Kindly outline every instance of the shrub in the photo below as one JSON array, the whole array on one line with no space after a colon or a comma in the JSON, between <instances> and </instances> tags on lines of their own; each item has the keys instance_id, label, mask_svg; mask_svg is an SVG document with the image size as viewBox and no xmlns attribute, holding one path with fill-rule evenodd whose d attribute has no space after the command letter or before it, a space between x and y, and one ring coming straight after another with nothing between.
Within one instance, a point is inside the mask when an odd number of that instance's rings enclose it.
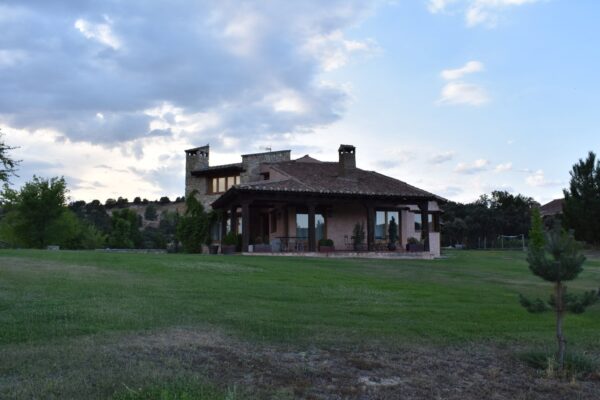
<instances>
[{"instance_id":1,"label":"shrub","mask_svg":"<svg viewBox=\"0 0 600 400\"><path fill-rule=\"evenodd\" d=\"M319 240L318 245L321 247L333 247L334 245L334 244L333 240L327 238L323 238Z\"/></svg>"}]
</instances>

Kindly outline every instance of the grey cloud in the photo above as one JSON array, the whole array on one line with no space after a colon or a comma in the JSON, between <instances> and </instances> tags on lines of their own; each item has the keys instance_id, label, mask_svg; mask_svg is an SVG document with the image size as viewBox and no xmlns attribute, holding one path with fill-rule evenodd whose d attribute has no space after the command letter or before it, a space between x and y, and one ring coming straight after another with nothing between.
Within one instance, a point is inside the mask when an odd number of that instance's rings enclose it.
<instances>
[{"instance_id":1,"label":"grey cloud","mask_svg":"<svg viewBox=\"0 0 600 400\"><path fill-rule=\"evenodd\" d=\"M344 111L348 95L342 89L319 85L320 59L304 50L308 38L327 34L356 24L373 7L372 3L354 1L258 2L247 2L242 6L236 1L210 2L168 1L30 1L26 3L8 0L2 7L0 48L18 50L24 55L13 63L0 65L0 91L13 96L0 96L0 117L16 128L55 128L71 140L110 145L143 137L171 135L171 130L150 130L151 117L143 112L167 102L189 113L216 112L221 121L217 126L195 134L211 138L233 136L244 141L264 135L305 132L336 121ZM122 46L116 49L84 36L74 25L77 19L107 26ZM305 112L280 112L264 99L283 91L295 92L306 107ZM258 21L236 37L235 29L242 29L253 17ZM176 122L173 114L167 114L162 118L169 123Z\"/></svg>"}]
</instances>

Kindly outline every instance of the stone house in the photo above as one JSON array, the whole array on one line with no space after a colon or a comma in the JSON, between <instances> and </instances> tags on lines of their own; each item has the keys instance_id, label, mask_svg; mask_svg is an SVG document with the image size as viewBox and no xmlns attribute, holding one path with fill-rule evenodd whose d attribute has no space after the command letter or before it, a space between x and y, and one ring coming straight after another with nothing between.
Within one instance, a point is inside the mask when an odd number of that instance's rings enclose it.
<instances>
[{"instance_id":1,"label":"stone house","mask_svg":"<svg viewBox=\"0 0 600 400\"><path fill-rule=\"evenodd\" d=\"M375 172L361 169L356 166L356 147L342 144L338 150L339 158L337 162L320 161L307 155L292 161L289 150L242 155L241 163L213 166L209 164L209 145L186 150L186 197L194 193L206 207L221 211L221 221L213 230L213 237L217 242L228 232L232 230L242 235L242 251L247 252L257 244L268 244L271 251L292 252L313 252L318 250L319 239L332 239L336 250L354 250L352 235L355 224L363 224L365 233L364 251L387 251L389 226L392 219L398 224L396 251L405 251L409 238L416 238L422 245L420 250L434 256L440 255L440 205L445 199L396 179Z\"/></svg>"}]
</instances>

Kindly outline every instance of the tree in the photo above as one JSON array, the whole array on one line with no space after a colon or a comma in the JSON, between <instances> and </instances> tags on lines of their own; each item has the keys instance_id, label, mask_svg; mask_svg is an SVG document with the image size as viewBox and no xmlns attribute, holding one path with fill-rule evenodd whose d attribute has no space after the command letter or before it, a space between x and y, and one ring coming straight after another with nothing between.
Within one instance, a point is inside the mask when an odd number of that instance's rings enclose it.
<instances>
[{"instance_id":1,"label":"tree","mask_svg":"<svg viewBox=\"0 0 600 400\"><path fill-rule=\"evenodd\" d=\"M135 197L133 201L133 204L138 205L142 203L142 201L140 197L138 196L139 197Z\"/></svg>"},{"instance_id":2,"label":"tree","mask_svg":"<svg viewBox=\"0 0 600 400\"><path fill-rule=\"evenodd\" d=\"M170 202L170 201L169 197L165 196L164 196L160 198L159 203L162 204L169 204Z\"/></svg>"},{"instance_id":3,"label":"tree","mask_svg":"<svg viewBox=\"0 0 600 400\"><path fill-rule=\"evenodd\" d=\"M186 199L186 210L183 216L179 218L177 229L177 238L182 244L185 252L194 253L202 253L202 244L209 244L210 240L210 227L215 219L215 213L206 213L203 206L193 194Z\"/></svg>"},{"instance_id":4,"label":"tree","mask_svg":"<svg viewBox=\"0 0 600 400\"><path fill-rule=\"evenodd\" d=\"M547 233L541 246L538 242L537 233L542 227L541 220L536 219L530 233L536 240L534 245L529 246L527 259L531 272L541 278L554 284L554 289L549 301L545 302L540 299L531 300L520 294L520 303L528 311L534 313L553 310L556 316L556 335L558 346L556 357L560 371L564 368L564 360L566 348L566 341L563 331L563 320L567 311L578 314L584 312L587 307L595 303L598 299L600 292L594 291L585 292L581 295L568 294L564 282L575 279L582 270L585 257L580 253L578 244L572 235L563 230L558 222L551 231Z\"/></svg>"},{"instance_id":5,"label":"tree","mask_svg":"<svg viewBox=\"0 0 600 400\"><path fill-rule=\"evenodd\" d=\"M108 241L109 246L113 248L138 248L141 246L142 238L140 231L139 232L140 222L138 216L135 212L126 208L113 212L112 217L112 229Z\"/></svg>"},{"instance_id":6,"label":"tree","mask_svg":"<svg viewBox=\"0 0 600 400\"><path fill-rule=\"evenodd\" d=\"M563 221L566 228L574 229L576 240L582 240L588 243L598 245L600 244L600 225L596 222L600 220L600 160L597 160L594 152L589 152L587 159L581 160L572 167L569 189L564 190L565 201L563 211Z\"/></svg>"},{"instance_id":7,"label":"tree","mask_svg":"<svg viewBox=\"0 0 600 400\"><path fill-rule=\"evenodd\" d=\"M8 184L10 176L15 174L19 161L15 161L8 153L16 148L6 145L4 141L2 132L0 132L0 183Z\"/></svg>"},{"instance_id":8,"label":"tree","mask_svg":"<svg viewBox=\"0 0 600 400\"><path fill-rule=\"evenodd\" d=\"M538 252L543 251L545 243L544 230L544 225L541 216L539 208L534 208L532 211L531 224L531 228L529 232L529 247L534 251Z\"/></svg>"},{"instance_id":9,"label":"tree","mask_svg":"<svg viewBox=\"0 0 600 400\"><path fill-rule=\"evenodd\" d=\"M8 240L16 245L25 247L42 248L50 244L60 244L73 234L74 225L70 215L64 215L68 211L66 206L67 190L65 179L61 177L46 179L34 176L32 181L28 182L18 191L5 187L4 195L5 205L5 216L2 231Z\"/></svg>"},{"instance_id":10,"label":"tree","mask_svg":"<svg viewBox=\"0 0 600 400\"><path fill-rule=\"evenodd\" d=\"M154 204L150 204L145 208L144 217L145 219L151 221L155 221L158 217L156 206Z\"/></svg>"}]
</instances>

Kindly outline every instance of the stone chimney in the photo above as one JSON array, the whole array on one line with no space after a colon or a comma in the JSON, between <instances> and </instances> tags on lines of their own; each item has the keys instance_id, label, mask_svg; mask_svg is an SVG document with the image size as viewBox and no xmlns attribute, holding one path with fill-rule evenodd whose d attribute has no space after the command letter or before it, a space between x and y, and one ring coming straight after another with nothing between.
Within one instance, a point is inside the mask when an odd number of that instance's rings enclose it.
<instances>
[{"instance_id":1,"label":"stone chimney","mask_svg":"<svg viewBox=\"0 0 600 400\"><path fill-rule=\"evenodd\" d=\"M189 175L190 172L196 170L207 169L209 166L209 145L186 150L185 149L186 157L186 175Z\"/></svg>"},{"instance_id":2,"label":"stone chimney","mask_svg":"<svg viewBox=\"0 0 600 400\"><path fill-rule=\"evenodd\" d=\"M338 150L339 158L339 175L345 175L349 171L356 169L356 160L355 156L356 150L353 145L347 145L341 144Z\"/></svg>"}]
</instances>

